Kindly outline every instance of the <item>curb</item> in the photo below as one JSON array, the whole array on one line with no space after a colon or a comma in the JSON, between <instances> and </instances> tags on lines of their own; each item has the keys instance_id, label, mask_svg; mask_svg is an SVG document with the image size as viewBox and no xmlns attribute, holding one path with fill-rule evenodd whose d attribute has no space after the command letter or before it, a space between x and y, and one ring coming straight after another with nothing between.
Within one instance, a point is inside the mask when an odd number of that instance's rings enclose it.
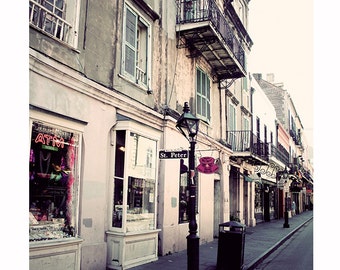
<instances>
[{"instance_id":1,"label":"curb","mask_svg":"<svg viewBox=\"0 0 340 270\"><path fill-rule=\"evenodd\" d=\"M308 219L301 224L292 231L286 236L284 237L275 244L270 248L259 256L259 257L255 259L247 265L242 268L242 270L252 270L258 265L272 253L287 240L298 230L308 222L313 219L313 215L312 217Z\"/></svg>"}]
</instances>

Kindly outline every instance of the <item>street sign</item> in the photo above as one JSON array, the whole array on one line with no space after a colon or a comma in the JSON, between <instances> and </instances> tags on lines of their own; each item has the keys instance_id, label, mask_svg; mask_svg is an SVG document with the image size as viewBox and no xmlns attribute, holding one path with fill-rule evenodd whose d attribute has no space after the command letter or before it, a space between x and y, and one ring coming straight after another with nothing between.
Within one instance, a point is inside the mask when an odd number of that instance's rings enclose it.
<instances>
[{"instance_id":1,"label":"street sign","mask_svg":"<svg viewBox=\"0 0 340 270\"><path fill-rule=\"evenodd\" d=\"M159 158L162 159L173 159L188 158L188 152L187 150L177 151L168 151L163 150L159 151Z\"/></svg>"}]
</instances>

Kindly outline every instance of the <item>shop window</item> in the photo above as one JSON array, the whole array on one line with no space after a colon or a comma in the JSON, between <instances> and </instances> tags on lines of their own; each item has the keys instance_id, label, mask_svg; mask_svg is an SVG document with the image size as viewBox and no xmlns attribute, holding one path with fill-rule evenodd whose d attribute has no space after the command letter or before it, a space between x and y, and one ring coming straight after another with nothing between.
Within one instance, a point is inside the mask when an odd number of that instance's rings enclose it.
<instances>
[{"instance_id":1,"label":"shop window","mask_svg":"<svg viewBox=\"0 0 340 270\"><path fill-rule=\"evenodd\" d=\"M263 207L263 196L261 186L261 184L256 183L255 186L255 214L258 213L262 213Z\"/></svg>"},{"instance_id":2,"label":"shop window","mask_svg":"<svg viewBox=\"0 0 340 270\"><path fill-rule=\"evenodd\" d=\"M126 231L138 231L155 229L155 192L156 170L156 141L133 132L122 130L117 130L116 135L115 164L114 191L112 223L112 227L125 229L124 224L126 224ZM127 189L124 189L124 182L127 181Z\"/></svg>"},{"instance_id":3,"label":"shop window","mask_svg":"<svg viewBox=\"0 0 340 270\"><path fill-rule=\"evenodd\" d=\"M270 211L273 212L275 211L275 203L274 188L275 190L274 186L270 188L269 199L269 201Z\"/></svg>"},{"instance_id":4,"label":"shop window","mask_svg":"<svg viewBox=\"0 0 340 270\"><path fill-rule=\"evenodd\" d=\"M115 163L115 167L114 190L114 197L113 214L112 227L122 228L122 219L123 207L122 209L123 201L123 182L124 178L125 156L125 137L126 131L116 131L116 144L115 155L116 159Z\"/></svg>"},{"instance_id":5,"label":"shop window","mask_svg":"<svg viewBox=\"0 0 340 270\"><path fill-rule=\"evenodd\" d=\"M29 21L31 26L38 28L47 34L55 38L72 46L76 47L77 26L75 25L78 10L77 7L79 5L78 0L29 0Z\"/></svg>"},{"instance_id":6,"label":"shop window","mask_svg":"<svg viewBox=\"0 0 340 270\"><path fill-rule=\"evenodd\" d=\"M31 138L29 162L29 217L30 231L29 240L34 241L49 240L76 236L76 229L78 177L78 156L79 134L54 126L35 121L33 121L31 128Z\"/></svg>"},{"instance_id":7,"label":"shop window","mask_svg":"<svg viewBox=\"0 0 340 270\"><path fill-rule=\"evenodd\" d=\"M188 167L184 164L184 160L180 158L180 171L179 178L180 176L179 183L179 223L183 223L188 222L188 210L187 208L189 200L188 179Z\"/></svg>"}]
</instances>

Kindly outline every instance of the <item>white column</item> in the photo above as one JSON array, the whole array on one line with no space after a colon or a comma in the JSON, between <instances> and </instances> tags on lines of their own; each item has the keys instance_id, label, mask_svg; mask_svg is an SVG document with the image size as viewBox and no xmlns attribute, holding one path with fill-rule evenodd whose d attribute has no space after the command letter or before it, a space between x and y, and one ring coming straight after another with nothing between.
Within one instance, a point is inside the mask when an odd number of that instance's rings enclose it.
<instances>
[{"instance_id":1,"label":"white column","mask_svg":"<svg viewBox=\"0 0 340 270\"><path fill-rule=\"evenodd\" d=\"M239 186L238 191L238 196L237 196L239 201L238 204L239 215L240 221L243 224L245 224L245 219L246 219L244 215L244 204L247 204L247 201L244 201L244 181L245 181L243 176L240 176L238 186ZM243 173L243 168L242 169L241 167L240 172Z\"/></svg>"},{"instance_id":2,"label":"white column","mask_svg":"<svg viewBox=\"0 0 340 270\"><path fill-rule=\"evenodd\" d=\"M221 216L223 221L229 221L230 217L229 187L230 167L229 161L229 157L224 153L222 153L221 164L222 162L221 169L221 185L222 191L221 189L222 197L222 203L221 208L222 214Z\"/></svg>"},{"instance_id":3,"label":"white column","mask_svg":"<svg viewBox=\"0 0 340 270\"><path fill-rule=\"evenodd\" d=\"M252 227L255 226L256 226L255 211L255 182L250 182L249 185L249 201L250 199L249 206L249 222L248 226Z\"/></svg>"}]
</instances>

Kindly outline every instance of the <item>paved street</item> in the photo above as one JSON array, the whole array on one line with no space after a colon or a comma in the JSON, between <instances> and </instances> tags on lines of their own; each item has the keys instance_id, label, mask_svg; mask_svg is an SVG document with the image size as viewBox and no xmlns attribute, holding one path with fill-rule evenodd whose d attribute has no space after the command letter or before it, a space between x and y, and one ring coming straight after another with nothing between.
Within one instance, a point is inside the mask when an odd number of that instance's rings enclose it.
<instances>
[{"instance_id":1,"label":"paved street","mask_svg":"<svg viewBox=\"0 0 340 270\"><path fill-rule=\"evenodd\" d=\"M314 222L310 221L300 228L291 238L286 241L276 250L255 268L257 270L284 270L288 269L301 270L313 270L313 223Z\"/></svg>"},{"instance_id":2,"label":"paved street","mask_svg":"<svg viewBox=\"0 0 340 270\"><path fill-rule=\"evenodd\" d=\"M294 234L300 227L313 218L313 211L306 211L289 219L290 228L283 228L284 219L276 220L260 223L254 227L247 227L245 237L244 260L244 269L254 269L262 260L268 256ZM186 269L187 265L187 259L186 250L170 255L159 257L157 261L132 268L134 270L150 270L154 269L171 270ZM218 238L213 241L200 246L200 256L199 260L200 266L200 270L216 270L218 243Z\"/></svg>"}]
</instances>

